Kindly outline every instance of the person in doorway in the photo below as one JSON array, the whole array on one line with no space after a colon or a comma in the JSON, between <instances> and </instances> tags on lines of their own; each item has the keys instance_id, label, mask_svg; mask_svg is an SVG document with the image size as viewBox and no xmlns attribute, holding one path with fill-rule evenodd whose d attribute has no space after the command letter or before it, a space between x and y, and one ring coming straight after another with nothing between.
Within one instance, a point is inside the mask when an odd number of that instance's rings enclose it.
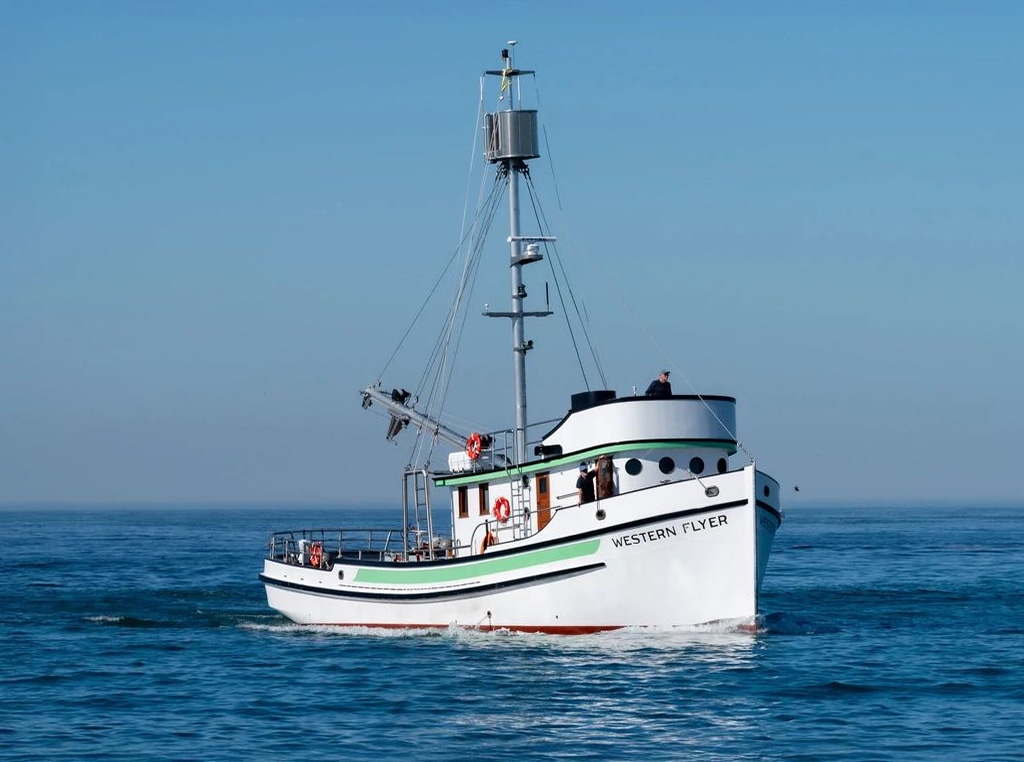
<instances>
[{"instance_id":1,"label":"person in doorway","mask_svg":"<svg viewBox=\"0 0 1024 762\"><path fill-rule=\"evenodd\" d=\"M652 381L645 392L646 396L659 397L665 397L673 395L669 379L670 371L664 370L660 373L658 378Z\"/></svg>"},{"instance_id":2,"label":"person in doorway","mask_svg":"<svg viewBox=\"0 0 1024 762\"><path fill-rule=\"evenodd\" d=\"M579 467L579 476L576 485L578 493L578 504L580 505L595 501L595 485L596 471L592 470L588 470L586 463L581 463Z\"/></svg>"}]
</instances>

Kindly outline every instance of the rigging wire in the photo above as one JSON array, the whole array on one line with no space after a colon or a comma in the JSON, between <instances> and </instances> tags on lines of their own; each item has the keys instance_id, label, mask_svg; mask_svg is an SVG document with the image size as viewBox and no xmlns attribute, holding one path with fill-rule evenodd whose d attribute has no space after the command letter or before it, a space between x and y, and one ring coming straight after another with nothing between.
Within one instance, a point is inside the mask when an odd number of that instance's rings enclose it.
<instances>
[{"instance_id":1,"label":"rigging wire","mask_svg":"<svg viewBox=\"0 0 1024 762\"><path fill-rule=\"evenodd\" d=\"M477 217L481 224L474 223L470 230L478 234L468 247L462 276L458 284L452 305L421 382L425 386L428 376L431 380L425 408L427 415L439 420L443 414L450 382L450 373L458 353L468 314L467 303L477 276L487 232L499 207L502 195L496 180L482 212ZM426 445L421 442L423 431L417 433L416 457L418 458ZM433 441L427 456L432 452Z\"/></svg>"},{"instance_id":2,"label":"rigging wire","mask_svg":"<svg viewBox=\"0 0 1024 762\"><path fill-rule=\"evenodd\" d=\"M391 365L424 313L461 251L466 251L462 274L458 282L455 295L416 388L422 390L427 388L423 411L436 420L441 421L448 385L448 377L455 359L468 312L462 306L472 292L486 235L500 204L501 193L496 180L492 183L490 194L485 198L486 181L482 176L477 201L477 213L467 229L469 187L476 167L477 141L484 111L484 79L481 75L473 142L467 175L466 201L463 211L459 242L395 349L378 375L378 382ZM410 463L415 462L423 454L423 429L417 428L417 436L412 450ZM452 335L457 325L460 310L462 310L462 321L452 344Z\"/></svg>"},{"instance_id":3,"label":"rigging wire","mask_svg":"<svg viewBox=\"0 0 1024 762\"><path fill-rule=\"evenodd\" d=\"M552 243L551 248L559 261L559 265L566 280L567 289L589 346L603 384L608 387L596 349L591 342L589 333L586 329L586 323L581 315L572 290L561 258L557 252L557 248ZM737 441L737 447L744 452L750 461L754 462L753 456L739 440L735 432L730 429L720 418L699 392L684 371L676 370L677 374L682 376L684 381L715 419L730 436ZM639 317L625 301L620 299L620 303L626 310L657 351L673 369L678 367L676 363L669 361L667 353L654 338L652 334L640 320ZM546 154L559 211L563 211L552 154L545 124L542 128L545 144ZM560 299L562 298L561 291L553 262L549 262ZM534 96L539 108L541 100L536 76L534 76L535 91ZM531 180L528 175L528 181L531 191L531 199L535 191ZM608 279L603 271L599 270L599 274L608 283ZM570 325L569 329L575 349L576 345ZM547 221L545 216L543 226L547 228ZM617 289L611 289L611 293L617 293ZM543 217L543 208L538 212ZM586 375L584 370L584 380L586 383ZM577 349L577 357L579 362L579 353ZM535 214L538 213L535 203ZM563 300L563 311L565 309Z\"/></svg>"},{"instance_id":4,"label":"rigging wire","mask_svg":"<svg viewBox=\"0 0 1024 762\"><path fill-rule=\"evenodd\" d=\"M653 347L658 355L662 357L666 367L678 376L682 377L688 389L697 397L712 416L719 424L737 443L737 448L743 452L752 464L756 460L739 439L735 431L725 424L705 398L696 388L692 381L678 363L674 362L667 351L661 346L652 333L633 308L622 296L621 291L603 268L595 266L594 270L603 281L605 286L603 293L614 294L618 295L618 302L620 307L631 319L638 331L643 334Z\"/></svg>"},{"instance_id":5,"label":"rigging wire","mask_svg":"<svg viewBox=\"0 0 1024 762\"><path fill-rule=\"evenodd\" d=\"M554 170L553 160L550 147L548 140L546 125L542 125L547 160L552 178L552 182L559 211L564 211L561 200L556 177Z\"/></svg>"},{"instance_id":6,"label":"rigging wire","mask_svg":"<svg viewBox=\"0 0 1024 762\"><path fill-rule=\"evenodd\" d=\"M393 361L429 303L433 297L455 259L462 249L464 241L460 241L459 245L456 247L419 309L394 350L377 376L378 381L381 379Z\"/></svg>"},{"instance_id":7,"label":"rigging wire","mask_svg":"<svg viewBox=\"0 0 1024 762\"><path fill-rule=\"evenodd\" d=\"M459 324L459 314L463 312L463 324L465 320L464 314L469 311L462 309L467 281L475 277L478 267L480 246L472 243L467 250L466 259L456 292L434 346L429 355L429 359L419 383L419 388L427 388L424 412L438 420L443 414L445 396L443 390L447 388L450 370L457 354L458 343L453 344L453 334ZM422 432L416 436L419 441Z\"/></svg>"},{"instance_id":8,"label":"rigging wire","mask_svg":"<svg viewBox=\"0 0 1024 762\"><path fill-rule=\"evenodd\" d=\"M500 195L493 189L487 200L482 217L479 211L468 234L470 238L462 275L457 285L455 293L432 351L427 365L419 381L419 386L422 387L427 383L427 379L436 375L439 371L437 364L441 362L441 354L448 334L462 304L461 293L465 290L466 274L476 268L482 248L482 241L486 235L478 236L481 226L476 223L484 220L488 228L500 201Z\"/></svg>"},{"instance_id":9,"label":"rigging wire","mask_svg":"<svg viewBox=\"0 0 1024 762\"><path fill-rule=\"evenodd\" d=\"M569 311L566 306L565 299L562 289L562 284L554 267L554 260L558 255L548 257L548 265L552 275L570 339L586 387L589 391L590 386L585 367L575 333L572 328ZM545 225L541 223L541 217L538 211L538 206L532 181L527 174L527 185L532 207L538 222L538 228L545 234ZM556 251L553 242L544 242L546 251L550 254ZM565 280L566 288L571 291L571 286L566 276ZM584 334L586 334L585 328L583 328Z\"/></svg>"},{"instance_id":10,"label":"rigging wire","mask_svg":"<svg viewBox=\"0 0 1024 762\"><path fill-rule=\"evenodd\" d=\"M466 219L468 215L469 186L474 172L477 147L477 139L482 121L484 96L484 77L481 75L479 83L479 94L476 121L473 130L473 140L469 164L467 171L466 192L459 241L446 265L442 270L407 329L377 377L378 382L390 366L437 290L458 254L462 249L472 231L466 232ZM481 183L480 196L483 192L483 187ZM478 209L480 204L478 196Z\"/></svg>"},{"instance_id":11,"label":"rigging wire","mask_svg":"<svg viewBox=\"0 0 1024 762\"><path fill-rule=\"evenodd\" d=\"M466 224L469 208L469 191L476 165L477 147L477 141L480 134L484 111L484 88L485 76L481 75L479 79L479 91L476 121L473 130L473 138L469 164L466 181L465 199L460 230L460 240L462 240L466 228ZM482 182L478 194L477 208L479 209L480 197L484 191Z\"/></svg>"},{"instance_id":12,"label":"rigging wire","mask_svg":"<svg viewBox=\"0 0 1024 762\"><path fill-rule=\"evenodd\" d=\"M479 235L471 241L461 277L454 296L433 354L433 359L421 383L425 383L427 375L435 376L440 374L452 331L459 314L472 291L472 285L478 272L485 235ZM500 202L500 193L493 191L480 218L485 228L489 228ZM475 232L479 233L480 226L476 226Z\"/></svg>"},{"instance_id":13,"label":"rigging wire","mask_svg":"<svg viewBox=\"0 0 1024 762\"><path fill-rule=\"evenodd\" d=\"M566 323L577 357L586 386L590 387L570 319L570 313L566 306L558 273L555 268L556 260L574 310L579 321L581 330L603 386L607 389L608 383L597 350L587 329L587 322L582 313L563 261L554 242L550 242L549 250L554 254L549 261L549 267L556 286ZM550 229L546 216L537 202L537 191L531 176L527 175L527 183L531 200L540 229Z\"/></svg>"},{"instance_id":14,"label":"rigging wire","mask_svg":"<svg viewBox=\"0 0 1024 762\"><path fill-rule=\"evenodd\" d=\"M545 242L545 250L553 254L548 264L556 287L566 324L585 386L590 389L589 382L565 301L554 260L557 260L568 293L599 377L604 388L609 386L598 352L587 329L588 321L582 313L555 242ZM538 226L542 230L551 230L547 217L537 200L539 196L531 176L527 173L527 182ZM547 161L559 211L563 210L553 159L553 154L550 148L546 125L542 126ZM538 77L533 74L534 96L539 112L541 104L541 98Z\"/></svg>"},{"instance_id":15,"label":"rigging wire","mask_svg":"<svg viewBox=\"0 0 1024 762\"><path fill-rule=\"evenodd\" d=\"M559 211L563 210L558 184L554 169L552 154L548 139L546 124L542 124L541 128L543 135L546 157L550 172L556 200ZM534 98L537 105L538 112L541 112L541 98L538 77L535 72L533 76L534 90Z\"/></svg>"}]
</instances>

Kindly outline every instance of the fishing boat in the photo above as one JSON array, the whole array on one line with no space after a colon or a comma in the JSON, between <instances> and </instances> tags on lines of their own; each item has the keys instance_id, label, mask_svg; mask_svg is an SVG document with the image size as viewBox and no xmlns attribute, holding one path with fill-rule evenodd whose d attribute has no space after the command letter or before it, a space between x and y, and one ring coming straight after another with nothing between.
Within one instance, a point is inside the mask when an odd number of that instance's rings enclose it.
<instances>
[{"instance_id":1,"label":"fishing boat","mask_svg":"<svg viewBox=\"0 0 1024 762\"><path fill-rule=\"evenodd\" d=\"M778 481L759 470L736 439L736 398L719 394L619 394L608 388L567 389L564 416L531 422L527 405L527 355L535 346L525 333L526 320L552 315L551 305L528 310L527 268L557 254L556 240L538 214L535 230L524 232L520 217L521 182L533 193L528 162L541 156L537 110L523 107L522 79L536 74L514 64L514 41L502 51L501 68L485 71L481 78L481 104L489 90L498 107L479 111L482 154L496 194L481 204L483 224L471 225L458 297L464 300L494 212L508 201L507 256L493 257L511 276L511 303L506 311L484 310L484 316L510 321L514 425L501 430L463 430L441 418L447 397L437 379L450 378L461 312L453 306L436 354L438 372L429 390L412 392L376 381L361 391L363 407L385 414L388 442L410 428L422 445L401 474L401 524L391 528L304 528L272 533L261 576L269 606L296 623L391 628L462 628L576 634L630 627L681 627L725 622L742 627L756 626L759 594L775 534L783 519Z\"/></svg>"}]
</instances>

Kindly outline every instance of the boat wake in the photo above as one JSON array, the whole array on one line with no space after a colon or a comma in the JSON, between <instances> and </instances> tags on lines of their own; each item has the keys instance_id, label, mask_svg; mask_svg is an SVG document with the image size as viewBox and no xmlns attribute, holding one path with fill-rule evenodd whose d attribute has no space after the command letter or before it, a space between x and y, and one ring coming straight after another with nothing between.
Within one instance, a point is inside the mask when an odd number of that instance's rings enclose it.
<instances>
[{"instance_id":1,"label":"boat wake","mask_svg":"<svg viewBox=\"0 0 1024 762\"><path fill-rule=\"evenodd\" d=\"M598 637L604 642L616 640L630 640L637 635L688 639L695 642L710 636L747 637L768 632L757 620L742 618L698 625L682 626L632 626L579 636L557 635L481 626L464 626L450 623L447 627L375 627L359 625L333 625L301 624L280 620L268 622L244 621L238 623L238 628L255 632L300 636L367 637L381 639L442 638L473 642L488 642L500 639L562 641L589 641Z\"/></svg>"},{"instance_id":2,"label":"boat wake","mask_svg":"<svg viewBox=\"0 0 1024 762\"><path fill-rule=\"evenodd\" d=\"M834 633L840 631L837 626L813 622L799 615L782 612L774 612L758 616L758 632L767 635L813 635Z\"/></svg>"},{"instance_id":3,"label":"boat wake","mask_svg":"<svg viewBox=\"0 0 1024 762\"><path fill-rule=\"evenodd\" d=\"M306 637L366 637L382 639L436 638L448 635L449 631L442 628L383 628L358 625L345 626L335 625L311 625L280 621L268 622L257 622L249 621L238 624L240 629L256 632L282 635Z\"/></svg>"}]
</instances>

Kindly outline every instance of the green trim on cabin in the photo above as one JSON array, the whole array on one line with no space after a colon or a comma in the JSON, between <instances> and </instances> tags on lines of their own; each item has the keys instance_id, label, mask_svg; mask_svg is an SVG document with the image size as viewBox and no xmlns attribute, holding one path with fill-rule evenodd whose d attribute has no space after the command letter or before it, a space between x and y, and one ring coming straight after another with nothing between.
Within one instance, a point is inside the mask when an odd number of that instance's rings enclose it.
<instances>
[{"instance_id":1,"label":"green trim on cabin","mask_svg":"<svg viewBox=\"0 0 1024 762\"><path fill-rule=\"evenodd\" d=\"M397 568L360 568L356 574L354 582L415 585L422 584L459 581L528 568L534 566L591 555L597 552L600 544L599 538L575 543L482 560L477 563L464 564L436 567L421 567L415 564L404 565Z\"/></svg>"},{"instance_id":2,"label":"green trim on cabin","mask_svg":"<svg viewBox=\"0 0 1024 762\"><path fill-rule=\"evenodd\" d=\"M463 476L434 478L434 485L443 487L459 486L493 481L497 479L552 470L568 464L591 459L607 454L617 454L641 450L676 448L684 447L695 448L708 447L726 449L731 456L738 451L734 440L659 440L611 445L578 452L570 456L540 462L530 463L520 467L479 472Z\"/></svg>"}]
</instances>

